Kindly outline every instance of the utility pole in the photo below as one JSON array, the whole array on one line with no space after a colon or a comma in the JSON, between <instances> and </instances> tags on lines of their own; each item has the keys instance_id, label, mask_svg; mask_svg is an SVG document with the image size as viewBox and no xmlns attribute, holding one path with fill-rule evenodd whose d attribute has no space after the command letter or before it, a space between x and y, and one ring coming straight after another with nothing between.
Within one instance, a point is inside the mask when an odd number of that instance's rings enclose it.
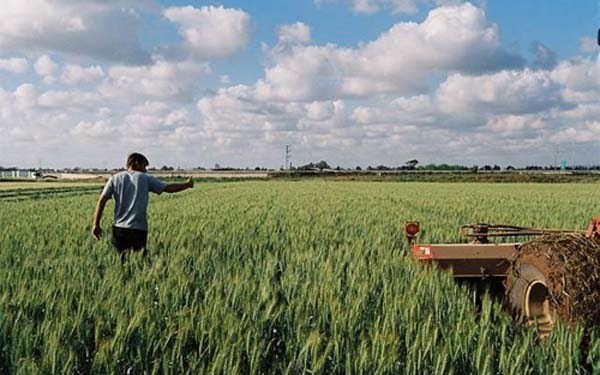
<instances>
[{"instance_id":1,"label":"utility pole","mask_svg":"<svg viewBox=\"0 0 600 375\"><path fill-rule=\"evenodd\" d=\"M285 144L285 161L284 168L285 170L289 170L291 165L291 145L287 144L286 146Z\"/></svg>"}]
</instances>

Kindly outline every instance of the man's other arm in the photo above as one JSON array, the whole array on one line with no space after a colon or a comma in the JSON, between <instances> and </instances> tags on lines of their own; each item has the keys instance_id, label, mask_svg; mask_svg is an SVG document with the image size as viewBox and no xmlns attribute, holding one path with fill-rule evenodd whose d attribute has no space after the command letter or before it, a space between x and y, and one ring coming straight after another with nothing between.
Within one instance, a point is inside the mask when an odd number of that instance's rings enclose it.
<instances>
[{"instance_id":1,"label":"man's other arm","mask_svg":"<svg viewBox=\"0 0 600 375\"><path fill-rule=\"evenodd\" d=\"M108 200L111 198L106 196L101 195L97 203L94 214L94 220L93 224L92 233L93 237L97 240L99 240L102 234L102 230L100 224L104 209Z\"/></svg>"},{"instance_id":2,"label":"man's other arm","mask_svg":"<svg viewBox=\"0 0 600 375\"><path fill-rule=\"evenodd\" d=\"M192 178L190 176L185 183L179 183L167 184L164 189L163 192L170 193L174 193L182 191L193 187L194 183Z\"/></svg>"}]
</instances>

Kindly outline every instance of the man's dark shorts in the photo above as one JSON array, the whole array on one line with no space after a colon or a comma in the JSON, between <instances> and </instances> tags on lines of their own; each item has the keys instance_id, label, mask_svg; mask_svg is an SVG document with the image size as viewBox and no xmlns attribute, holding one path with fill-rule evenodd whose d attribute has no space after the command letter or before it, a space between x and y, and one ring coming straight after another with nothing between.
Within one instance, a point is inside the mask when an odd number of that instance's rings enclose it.
<instances>
[{"instance_id":1,"label":"man's dark shorts","mask_svg":"<svg viewBox=\"0 0 600 375\"><path fill-rule=\"evenodd\" d=\"M126 228L122 228L113 226L112 244L116 247L119 252L122 252L128 249L132 249L136 251L141 250L146 248L147 240L147 231Z\"/></svg>"}]
</instances>

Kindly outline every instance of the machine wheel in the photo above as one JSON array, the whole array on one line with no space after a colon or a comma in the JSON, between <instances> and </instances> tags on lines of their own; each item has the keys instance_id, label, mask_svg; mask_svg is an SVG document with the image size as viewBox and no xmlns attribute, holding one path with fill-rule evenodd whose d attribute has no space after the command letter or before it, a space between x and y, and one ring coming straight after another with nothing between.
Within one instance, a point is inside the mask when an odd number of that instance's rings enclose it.
<instances>
[{"instance_id":1,"label":"machine wheel","mask_svg":"<svg viewBox=\"0 0 600 375\"><path fill-rule=\"evenodd\" d=\"M548 336L552 330L556 322L557 316L556 310L551 302L548 287L547 279L543 271L544 269L539 258L534 258L527 257L514 264L509 273L508 278L507 298L511 309L520 319L525 325L536 327L540 338L544 338Z\"/></svg>"}]
</instances>

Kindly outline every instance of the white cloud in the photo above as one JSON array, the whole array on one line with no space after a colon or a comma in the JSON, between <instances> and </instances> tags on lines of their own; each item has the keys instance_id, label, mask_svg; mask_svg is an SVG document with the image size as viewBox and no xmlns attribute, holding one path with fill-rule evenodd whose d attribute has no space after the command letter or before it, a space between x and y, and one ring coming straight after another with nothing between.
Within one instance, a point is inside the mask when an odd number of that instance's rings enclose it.
<instances>
[{"instance_id":1,"label":"white cloud","mask_svg":"<svg viewBox=\"0 0 600 375\"><path fill-rule=\"evenodd\" d=\"M227 57L245 46L250 41L251 29L250 15L239 9L209 6L198 8L190 6L167 8L164 12L165 17L172 22L177 24L181 35L184 39L184 51L195 57L205 60Z\"/></svg>"},{"instance_id":2,"label":"white cloud","mask_svg":"<svg viewBox=\"0 0 600 375\"><path fill-rule=\"evenodd\" d=\"M301 22L297 22L293 24L284 25L280 26L278 32L278 38L280 43L306 43L310 42L311 38L311 31L309 26Z\"/></svg>"},{"instance_id":3,"label":"white cloud","mask_svg":"<svg viewBox=\"0 0 600 375\"><path fill-rule=\"evenodd\" d=\"M568 127L560 130L550 137L550 141L559 144L584 143L589 142L593 142L600 137L600 122L595 121L584 122L581 126L575 127Z\"/></svg>"},{"instance_id":4,"label":"white cloud","mask_svg":"<svg viewBox=\"0 0 600 375\"><path fill-rule=\"evenodd\" d=\"M249 137L260 137L263 132L292 132L299 131L304 133L329 131L333 129L342 127L346 124L347 110L343 102L339 100L328 101L296 102L288 102L278 103L261 101L251 87L240 85L225 89L220 89L215 97L206 97L199 100L197 104L203 119L203 127L209 131L220 135L245 134Z\"/></svg>"},{"instance_id":5,"label":"white cloud","mask_svg":"<svg viewBox=\"0 0 600 375\"><path fill-rule=\"evenodd\" d=\"M219 82L223 84L229 84L231 83L231 79L229 75L220 75L219 78Z\"/></svg>"},{"instance_id":6,"label":"white cloud","mask_svg":"<svg viewBox=\"0 0 600 375\"><path fill-rule=\"evenodd\" d=\"M0 46L16 56L36 57L32 60L10 58L0 59L0 69L16 74L26 73L30 63L43 81L53 84L50 91L35 76L30 84L2 72L19 87L12 91L0 90L0 148L4 162L25 149L54 157L60 166L81 162L80 155L89 155L89 166L120 166L126 150L146 150L153 161L163 165L178 160L194 165L211 166L214 162L235 166L261 165L279 166L284 144L292 144L294 164L324 159L347 167L362 163L400 165L412 157L427 162L453 162L465 164L543 162L554 143L564 147L575 142L590 149L600 134L600 63L590 57L578 57L555 64L555 55L541 43L534 46L536 70L523 68L524 60L501 47L498 27L488 21L483 10L470 4L442 7L432 11L420 22L399 22L374 39L348 48L333 44L313 45L310 26L301 22L283 25L274 30L276 41L272 48L265 47L264 76L246 84L235 84L242 72L225 71L220 65L214 78L207 60L230 56L250 42L251 16L240 10L213 6L170 8L162 14L176 26L184 41L172 51L156 46L154 57L139 66L140 60L119 57L120 46L90 52L81 36L73 46L65 46L69 33L88 35L102 25L133 33L124 39L135 39L141 1L65 0L39 0L32 0L41 10L34 15L28 4L9 1L16 9L0 10ZM411 8L435 3L424 1L366 0L356 4L372 11L412 12ZM30 34L14 52L9 49L27 29ZM32 26L18 18L30 13ZM121 15L111 22L102 19L110 15ZM103 64L107 59L123 61L112 65ZM67 56L67 51L86 56ZM211 89L217 90L213 95L203 94ZM131 21L132 25L122 25L124 19ZM55 38L50 44L45 33ZM137 59L145 54L132 53ZM22 15L11 19L8 14Z\"/></svg>"},{"instance_id":7,"label":"white cloud","mask_svg":"<svg viewBox=\"0 0 600 375\"><path fill-rule=\"evenodd\" d=\"M46 83L51 83L55 81L55 75L58 68L58 64L53 61L48 55L43 55L34 63L34 68L37 74L43 78Z\"/></svg>"},{"instance_id":8,"label":"white cloud","mask_svg":"<svg viewBox=\"0 0 600 375\"><path fill-rule=\"evenodd\" d=\"M99 65L91 66L85 68L78 65L71 64L67 64L64 69L60 79L64 83L71 85L75 85L80 83L91 82L97 81L105 76L104 70Z\"/></svg>"},{"instance_id":9,"label":"white cloud","mask_svg":"<svg viewBox=\"0 0 600 375\"><path fill-rule=\"evenodd\" d=\"M133 63L145 62L149 60L148 54L142 50L139 44L137 32L139 21L135 10L150 6L150 1L141 0L101 2L94 0L73 1L69 0L4 0L0 12L0 47L24 51L48 51L78 54L111 61L123 61Z\"/></svg>"},{"instance_id":10,"label":"white cloud","mask_svg":"<svg viewBox=\"0 0 600 375\"><path fill-rule=\"evenodd\" d=\"M363 97L383 93L398 93L407 94L426 91L428 84L427 79L432 72L449 70L471 73L478 73L523 65L520 57L507 52L501 48L497 27L487 21L484 11L469 4L460 6L443 7L431 11L423 23L398 23L374 40L355 49L343 48L330 44L323 46L294 46L288 49L282 49L277 46L271 51L271 62L265 72L265 77L257 83L257 92L264 100L318 100L348 96Z\"/></svg>"},{"instance_id":11,"label":"white cloud","mask_svg":"<svg viewBox=\"0 0 600 375\"><path fill-rule=\"evenodd\" d=\"M394 14L398 14L402 13L407 14L415 14L422 6L441 5L450 5L462 3L464 1L458 0L343 0L343 2L348 3L352 10L357 13L368 14L373 14L381 11L386 10ZM324 2L336 2L336 0L313 0L318 7Z\"/></svg>"},{"instance_id":12,"label":"white cloud","mask_svg":"<svg viewBox=\"0 0 600 375\"><path fill-rule=\"evenodd\" d=\"M71 91L48 91L38 96L38 104L42 107L52 108L66 110L64 109L81 107L86 108L94 108L100 104L103 98L99 94L91 92Z\"/></svg>"},{"instance_id":13,"label":"white cloud","mask_svg":"<svg viewBox=\"0 0 600 375\"><path fill-rule=\"evenodd\" d=\"M37 106L38 90L31 84L23 84L16 88L14 95L16 100L16 104L19 109L28 109Z\"/></svg>"},{"instance_id":14,"label":"white cloud","mask_svg":"<svg viewBox=\"0 0 600 375\"><path fill-rule=\"evenodd\" d=\"M186 109L178 109L169 112L164 119L164 124L169 127L188 127L192 125L191 123L190 114Z\"/></svg>"},{"instance_id":15,"label":"white cloud","mask_svg":"<svg viewBox=\"0 0 600 375\"><path fill-rule=\"evenodd\" d=\"M194 123L190 114L185 108L178 108L174 109L165 103L156 101L149 101L142 104L135 106L124 118L123 132L140 141L156 142L159 136L167 136L179 127L193 127Z\"/></svg>"},{"instance_id":16,"label":"white cloud","mask_svg":"<svg viewBox=\"0 0 600 375\"><path fill-rule=\"evenodd\" d=\"M526 69L522 71L503 71L492 75L474 76L464 76L460 74L454 74L441 84L437 92L437 100L442 110L450 113L512 114L533 113L564 105L560 93L560 86L553 81L548 71L534 71Z\"/></svg>"},{"instance_id":17,"label":"white cloud","mask_svg":"<svg viewBox=\"0 0 600 375\"><path fill-rule=\"evenodd\" d=\"M537 68L552 69L556 64L557 60L556 53L542 43L540 42L534 42L531 47L531 51L535 56L535 60L532 65Z\"/></svg>"},{"instance_id":18,"label":"white cloud","mask_svg":"<svg viewBox=\"0 0 600 375\"><path fill-rule=\"evenodd\" d=\"M587 59L574 59L576 60L563 61L554 68L552 72L552 79L570 89L578 91L597 91L600 84L600 61L594 61Z\"/></svg>"},{"instance_id":19,"label":"white cloud","mask_svg":"<svg viewBox=\"0 0 600 375\"><path fill-rule=\"evenodd\" d=\"M582 37L580 40L579 49L581 52L586 53L593 53L597 51L598 50L597 41L596 39L589 37Z\"/></svg>"},{"instance_id":20,"label":"white cloud","mask_svg":"<svg viewBox=\"0 0 600 375\"><path fill-rule=\"evenodd\" d=\"M153 65L132 67L133 66L114 66L109 69L107 78L100 87L100 92L109 97L120 98L130 100L135 100L151 98L182 100L189 100L194 90L198 87L200 78L208 73L209 69L207 65L190 61L178 62L157 61Z\"/></svg>"},{"instance_id":21,"label":"white cloud","mask_svg":"<svg viewBox=\"0 0 600 375\"><path fill-rule=\"evenodd\" d=\"M29 63L27 59L21 58L10 58L8 59L0 59L0 70L4 70L16 74L22 74L26 72L29 68Z\"/></svg>"},{"instance_id":22,"label":"white cloud","mask_svg":"<svg viewBox=\"0 0 600 375\"><path fill-rule=\"evenodd\" d=\"M355 108L352 113L352 119L358 124L362 125L381 124L396 125L413 129L417 126L431 125L440 127L448 125L446 123L442 123L439 109L431 97L427 95L419 95L411 97L400 97L392 100L388 103L380 104L369 106L362 105Z\"/></svg>"},{"instance_id":23,"label":"white cloud","mask_svg":"<svg viewBox=\"0 0 600 375\"><path fill-rule=\"evenodd\" d=\"M76 137L93 138L107 138L114 139L119 136L120 133L117 127L116 127L111 123L105 120L100 120L93 122L81 121L72 129L71 134Z\"/></svg>"},{"instance_id":24,"label":"white cloud","mask_svg":"<svg viewBox=\"0 0 600 375\"><path fill-rule=\"evenodd\" d=\"M273 104L270 106L266 103L257 102L254 98L254 93L249 86L239 85L225 89L220 89L215 97L206 97L199 100L197 106L202 116L204 128L210 131L219 132L239 132L243 131L256 132L263 128L267 122L272 122L280 124L286 121L286 114L282 105Z\"/></svg>"},{"instance_id":25,"label":"white cloud","mask_svg":"<svg viewBox=\"0 0 600 375\"><path fill-rule=\"evenodd\" d=\"M527 129L544 129L547 125L542 118L536 114L534 115L510 115L500 116L495 116L488 121L485 128L493 132L507 134L512 134L519 133Z\"/></svg>"}]
</instances>

